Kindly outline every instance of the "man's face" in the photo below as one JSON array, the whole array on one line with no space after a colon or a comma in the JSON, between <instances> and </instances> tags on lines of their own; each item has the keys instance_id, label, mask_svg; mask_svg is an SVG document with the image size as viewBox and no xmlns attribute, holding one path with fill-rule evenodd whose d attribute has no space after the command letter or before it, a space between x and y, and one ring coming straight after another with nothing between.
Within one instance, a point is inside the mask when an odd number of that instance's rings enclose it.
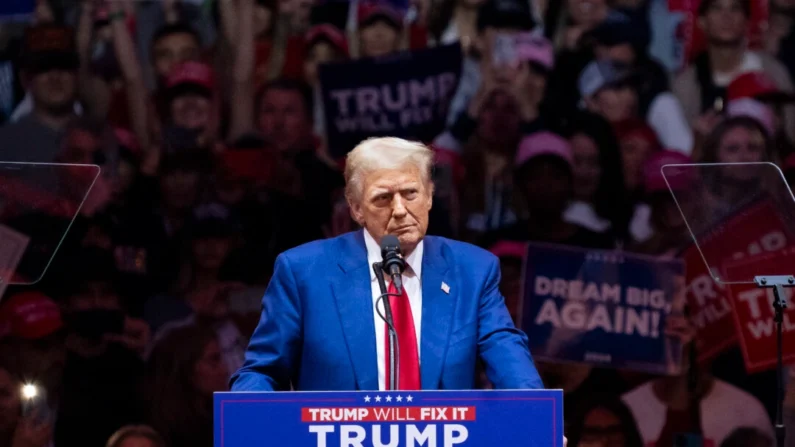
<instances>
[{"instance_id":1,"label":"man's face","mask_svg":"<svg viewBox=\"0 0 795 447\"><path fill-rule=\"evenodd\" d=\"M66 114L71 113L77 92L77 77L74 71L59 69L31 75L29 78L29 89L36 105L51 113L62 114Z\"/></svg>"},{"instance_id":2,"label":"man's face","mask_svg":"<svg viewBox=\"0 0 795 447\"><path fill-rule=\"evenodd\" d=\"M186 33L176 33L165 36L154 44L152 53L154 70L159 79L165 79L177 64L188 61L198 61L200 54L200 46L193 35Z\"/></svg>"},{"instance_id":3,"label":"man's face","mask_svg":"<svg viewBox=\"0 0 795 447\"><path fill-rule=\"evenodd\" d=\"M614 87L604 88L591 98L587 100L588 106L591 111L600 115L610 122L617 122L628 119L634 116L637 108L637 95L631 86L616 86Z\"/></svg>"},{"instance_id":4,"label":"man's face","mask_svg":"<svg viewBox=\"0 0 795 447\"><path fill-rule=\"evenodd\" d=\"M360 30L360 46L363 57L377 57L390 54L398 50L398 42L399 36L398 32L394 27L382 20L378 20L373 23L368 25Z\"/></svg>"},{"instance_id":5,"label":"man's face","mask_svg":"<svg viewBox=\"0 0 795 447\"><path fill-rule=\"evenodd\" d=\"M350 203L352 215L355 221L365 228L379 244L384 235L391 234L397 236L404 254L408 255L423 238L427 230L430 210L432 205L432 186L424 182L420 170L414 165L399 169L385 169L372 171L364 176L362 184L362 192L358 201Z\"/></svg>"},{"instance_id":6,"label":"man's face","mask_svg":"<svg viewBox=\"0 0 795 447\"><path fill-rule=\"evenodd\" d=\"M701 18L699 23L705 33L707 40L711 45L734 46L739 45L743 40L745 36L748 24L748 19L745 15L740 0L716 0Z\"/></svg>"},{"instance_id":7,"label":"man's face","mask_svg":"<svg viewBox=\"0 0 795 447\"><path fill-rule=\"evenodd\" d=\"M278 151L283 152L300 148L302 142L306 141L311 132L308 112L305 108L301 95L297 91L291 90L270 89L263 95L259 109L258 118L258 126L263 135Z\"/></svg>"},{"instance_id":8,"label":"man's face","mask_svg":"<svg viewBox=\"0 0 795 447\"><path fill-rule=\"evenodd\" d=\"M210 123L212 112L212 105L210 99L204 96L196 94L187 94L176 97L172 100L170 105L170 109L172 121L176 126L187 129L206 129Z\"/></svg>"}]
</instances>

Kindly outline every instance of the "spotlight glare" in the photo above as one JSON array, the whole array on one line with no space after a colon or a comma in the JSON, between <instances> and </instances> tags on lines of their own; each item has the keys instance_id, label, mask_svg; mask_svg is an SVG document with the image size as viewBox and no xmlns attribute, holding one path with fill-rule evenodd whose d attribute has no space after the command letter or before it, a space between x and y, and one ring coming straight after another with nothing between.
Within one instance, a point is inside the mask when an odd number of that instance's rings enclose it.
<instances>
[{"instance_id":1,"label":"spotlight glare","mask_svg":"<svg viewBox=\"0 0 795 447\"><path fill-rule=\"evenodd\" d=\"M26 399L31 399L35 398L38 394L38 390L36 386L32 384L25 384L22 388L22 396Z\"/></svg>"}]
</instances>

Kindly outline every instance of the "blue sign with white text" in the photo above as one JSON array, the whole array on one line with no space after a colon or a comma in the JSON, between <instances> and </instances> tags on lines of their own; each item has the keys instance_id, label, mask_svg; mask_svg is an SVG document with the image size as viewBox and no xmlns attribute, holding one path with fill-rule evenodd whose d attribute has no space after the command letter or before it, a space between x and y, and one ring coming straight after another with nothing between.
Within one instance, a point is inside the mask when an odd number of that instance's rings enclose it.
<instances>
[{"instance_id":1,"label":"blue sign with white text","mask_svg":"<svg viewBox=\"0 0 795 447\"><path fill-rule=\"evenodd\" d=\"M530 243L525 260L521 316L523 329L529 337L531 351L535 358L549 361L586 363L616 368L625 368L657 374L678 374L681 365L682 347L679 339L665 334L668 315L682 315L684 306L684 264L681 260L657 258L614 251L590 250L564 246Z\"/></svg>"},{"instance_id":2,"label":"blue sign with white text","mask_svg":"<svg viewBox=\"0 0 795 447\"><path fill-rule=\"evenodd\" d=\"M412 51L406 51L377 58L363 58L337 63L324 64L319 67L319 75L325 114L325 128L329 152L334 157L342 157L364 139L379 136L391 136L429 142L444 130L448 107L458 85L461 69L461 47L457 44Z\"/></svg>"},{"instance_id":3,"label":"blue sign with white text","mask_svg":"<svg viewBox=\"0 0 795 447\"><path fill-rule=\"evenodd\" d=\"M475 391L398 391L314 392L216 393L214 397L215 419L215 447L242 447L276 445L288 445L292 447L368 447L373 446L404 447L490 447L494 446L563 447L563 403L561 390L479 390Z\"/></svg>"}]
</instances>

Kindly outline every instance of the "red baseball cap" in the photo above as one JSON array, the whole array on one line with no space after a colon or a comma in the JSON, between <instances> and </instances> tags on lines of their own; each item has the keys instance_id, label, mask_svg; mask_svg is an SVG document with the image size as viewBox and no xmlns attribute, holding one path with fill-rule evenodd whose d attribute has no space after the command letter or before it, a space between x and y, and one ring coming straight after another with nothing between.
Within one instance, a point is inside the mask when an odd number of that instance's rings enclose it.
<instances>
[{"instance_id":1,"label":"red baseball cap","mask_svg":"<svg viewBox=\"0 0 795 447\"><path fill-rule=\"evenodd\" d=\"M768 76L763 72L756 71L745 73L735 78L729 85L727 89L727 100L731 101L744 98L749 98L767 102L788 102L795 101L795 95L790 92L786 92L780 89L778 85Z\"/></svg>"},{"instance_id":2,"label":"red baseball cap","mask_svg":"<svg viewBox=\"0 0 795 447\"><path fill-rule=\"evenodd\" d=\"M336 27L330 24L320 24L309 28L305 37L306 43L309 45L319 40L326 40L340 51L347 57L349 54L347 40L342 32Z\"/></svg>"},{"instance_id":3,"label":"red baseball cap","mask_svg":"<svg viewBox=\"0 0 795 447\"><path fill-rule=\"evenodd\" d=\"M215 78L212 68L206 64L200 62L190 61L186 61L174 67L166 79L166 87L170 89L181 86L195 86L208 91L213 92L215 85Z\"/></svg>"},{"instance_id":4,"label":"red baseball cap","mask_svg":"<svg viewBox=\"0 0 795 447\"><path fill-rule=\"evenodd\" d=\"M357 13L359 27L369 24L379 18L385 19L397 28L403 28L404 15L383 0L377 1L366 1L359 3Z\"/></svg>"},{"instance_id":5,"label":"red baseball cap","mask_svg":"<svg viewBox=\"0 0 795 447\"><path fill-rule=\"evenodd\" d=\"M683 167L682 169L667 171L665 177L662 172L662 168L667 165L688 164L694 163L690 157L676 150L662 150L651 155L644 164L643 172L644 180L644 188L646 193L665 192L669 191L668 184L674 190L679 191L683 190L691 186L693 182L693 175L694 169Z\"/></svg>"},{"instance_id":6,"label":"red baseball cap","mask_svg":"<svg viewBox=\"0 0 795 447\"><path fill-rule=\"evenodd\" d=\"M9 298L0 308L0 337L9 336L32 340L42 338L54 333L64 326L58 305L48 297L40 292L32 291L17 294Z\"/></svg>"}]
</instances>

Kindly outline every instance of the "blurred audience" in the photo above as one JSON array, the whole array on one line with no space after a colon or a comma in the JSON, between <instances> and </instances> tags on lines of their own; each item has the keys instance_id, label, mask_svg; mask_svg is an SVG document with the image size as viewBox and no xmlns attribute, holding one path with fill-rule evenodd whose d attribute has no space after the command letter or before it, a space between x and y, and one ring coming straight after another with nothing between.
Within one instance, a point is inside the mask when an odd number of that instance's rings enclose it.
<instances>
[{"instance_id":1,"label":"blurred audience","mask_svg":"<svg viewBox=\"0 0 795 447\"><path fill-rule=\"evenodd\" d=\"M230 375L223 362L221 352L213 330L203 325L188 325L169 332L166 337L159 341L152 351L148 361L145 381L147 401L146 406L147 420L163 437L168 445L213 446L212 430L213 426L213 392L227 390L227 385Z\"/></svg>"},{"instance_id":2,"label":"blurred audience","mask_svg":"<svg viewBox=\"0 0 795 447\"><path fill-rule=\"evenodd\" d=\"M37 176L4 169L2 223L31 239L14 277L34 285L9 285L0 296L0 445L15 447L110 447L212 445L212 392L226 390L228 377L240 364L278 254L300 244L357 230L343 195L344 148L337 147L324 65L411 61L411 51L460 44L462 59L444 70L461 75L432 113L443 117L423 140L437 153L430 233L473 242L499 257L502 275L499 287L515 324L524 325L525 252L529 241L677 259L692 245L692 231L707 230L757 198L778 190L760 176L770 165L687 168L690 163L775 163L795 186L795 1L769 0L767 12L752 0L708 0L689 2L698 33L691 33L684 6L664 0L439 0L328 2L309 0L37 1L29 19L0 17L0 156L4 162L68 163L69 168L29 167ZM748 374L736 347L707 364L685 361L682 374L663 377L552 358L537 362L547 387L564 389L566 432L571 446L705 445L762 447L772 445L773 371ZM419 78L402 90L384 81L378 94L435 97L443 87ZM43 420L24 412L19 388L25 381L41 389ZM381 105L361 89L350 98L362 112ZM787 386L786 424L795 428L793 386ZM688 320L678 311L666 321L691 337ZM705 50L683 61L703 33ZM492 386L481 376L480 388Z\"/></svg>"},{"instance_id":3,"label":"blurred audience","mask_svg":"<svg viewBox=\"0 0 795 447\"><path fill-rule=\"evenodd\" d=\"M611 395L601 395L597 393L587 401L582 403L576 410L576 415L571 418L575 422L569 427L567 432L570 444L574 447L614 447L641 447L645 445L643 441L630 411L626 405Z\"/></svg>"}]
</instances>

